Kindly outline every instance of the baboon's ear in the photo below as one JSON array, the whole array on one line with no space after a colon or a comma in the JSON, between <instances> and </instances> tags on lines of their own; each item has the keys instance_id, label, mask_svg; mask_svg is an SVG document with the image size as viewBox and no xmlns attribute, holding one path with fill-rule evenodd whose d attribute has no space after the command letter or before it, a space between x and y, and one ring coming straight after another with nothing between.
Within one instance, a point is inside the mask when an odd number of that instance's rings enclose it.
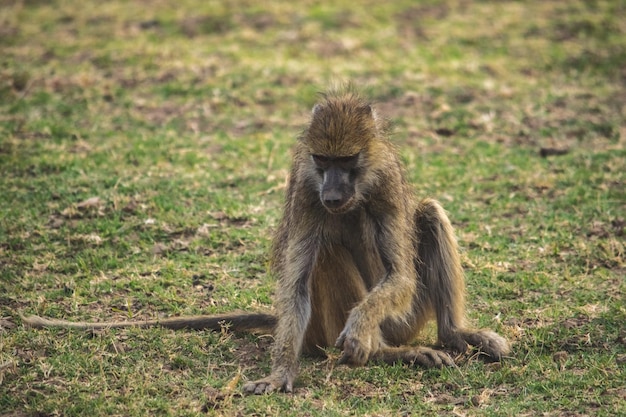
<instances>
[{"instance_id":1,"label":"baboon's ear","mask_svg":"<svg viewBox=\"0 0 626 417\"><path fill-rule=\"evenodd\" d=\"M371 105L369 104L367 104L360 107L359 108L360 112L365 116L372 116L373 114L373 109Z\"/></svg>"},{"instance_id":2,"label":"baboon's ear","mask_svg":"<svg viewBox=\"0 0 626 417\"><path fill-rule=\"evenodd\" d=\"M318 114L321 110L322 109L322 105L318 103L314 105L312 109L312 114L314 115Z\"/></svg>"}]
</instances>

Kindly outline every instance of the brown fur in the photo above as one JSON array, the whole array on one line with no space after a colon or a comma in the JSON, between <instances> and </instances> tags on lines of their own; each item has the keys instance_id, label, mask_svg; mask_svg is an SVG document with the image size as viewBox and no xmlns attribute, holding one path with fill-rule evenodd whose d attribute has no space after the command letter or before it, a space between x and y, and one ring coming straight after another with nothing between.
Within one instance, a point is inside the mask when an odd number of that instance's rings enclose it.
<instances>
[{"instance_id":1,"label":"brown fur","mask_svg":"<svg viewBox=\"0 0 626 417\"><path fill-rule=\"evenodd\" d=\"M272 372L268 377L245 385L244 392L260 394L277 390L292 391L301 352L318 354L321 348L336 346L344 350L339 362L361 366L371 359L391 363L399 361L428 367L454 364L447 353L429 348L409 346L429 319L437 319L439 342L453 351L464 352L470 344L497 361L509 351L508 341L490 330L471 330L466 327L464 305L465 283L452 226L439 202L429 199L417 202L405 177L396 150L387 138L387 124L368 103L349 89L326 95L314 109L310 123L296 144L286 196L284 215L275 236L272 252L272 269L277 278L276 316L231 314L215 317L197 317L187 322L187 327L217 329L226 323L234 330L268 329L274 332ZM173 327L174 323L163 320L143 324ZM83 328L94 327L94 323L80 323ZM36 325L37 319L30 318L31 324Z\"/></svg>"}]
</instances>

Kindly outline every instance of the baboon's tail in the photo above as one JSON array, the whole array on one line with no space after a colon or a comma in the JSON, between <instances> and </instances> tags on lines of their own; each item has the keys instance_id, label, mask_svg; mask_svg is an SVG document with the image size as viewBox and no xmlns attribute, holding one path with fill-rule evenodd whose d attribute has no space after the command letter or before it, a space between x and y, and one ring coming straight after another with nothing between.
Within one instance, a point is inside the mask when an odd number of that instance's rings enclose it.
<instances>
[{"instance_id":1,"label":"baboon's tail","mask_svg":"<svg viewBox=\"0 0 626 417\"><path fill-rule=\"evenodd\" d=\"M135 321L91 322L75 322L41 317L34 315L26 317L21 317L22 323L26 326L34 328L62 328L67 329L90 330L113 328L138 327L142 328L159 326L171 329L220 330L224 328L233 331L263 331L272 332L276 325L278 319L273 315L262 313L228 313L230 314L188 316L149 320Z\"/></svg>"}]
</instances>

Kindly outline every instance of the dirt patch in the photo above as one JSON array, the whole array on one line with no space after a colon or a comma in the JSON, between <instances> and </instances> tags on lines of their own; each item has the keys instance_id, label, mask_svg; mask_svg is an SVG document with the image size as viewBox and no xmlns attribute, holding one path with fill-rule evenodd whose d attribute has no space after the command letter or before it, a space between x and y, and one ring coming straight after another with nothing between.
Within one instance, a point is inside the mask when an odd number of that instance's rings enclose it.
<instances>
[{"instance_id":1,"label":"dirt patch","mask_svg":"<svg viewBox=\"0 0 626 417\"><path fill-rule=\"evenodd\" d=\"M270 353L270 348L273 342L271 335L245 336L240 336L234 335L237 346L237 348L234 354L238 363L241 365L242 369L251 369L258 370L259 364L266 363L269 361Z\"/></svg>"}]
</instances>

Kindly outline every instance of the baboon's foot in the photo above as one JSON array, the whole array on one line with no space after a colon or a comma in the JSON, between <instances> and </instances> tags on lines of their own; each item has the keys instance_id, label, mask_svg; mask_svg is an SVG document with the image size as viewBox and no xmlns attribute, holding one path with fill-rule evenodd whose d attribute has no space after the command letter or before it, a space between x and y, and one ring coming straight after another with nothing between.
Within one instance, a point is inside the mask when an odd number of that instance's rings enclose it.
<instances>
[{"instance_id":1,"label":"baboon's foot","mask_svg":"<svg viewBox=\"0 0 626 417\"><path fill-rule=\"evenodd\" d=\"M458 353L465 353L470 346L471 346L490 359L494 361L500 361L504 356L510 352L510 344L505 338L490 330L462 330L440 338L440 342L447 348Z\"/></svg>"},{"instance_id":2,"label":"baboon's foot","mask_svg":"<svg viewBox=\"0 0 626 417\"><path fill-rule=\"evenodd\" d=\"M394 348L385 348L373 355L372 360L380 360L386 363L392 364L400 361L407 364L419 366L425 368L440 368L444 366L454 366L454 362L448 353L441 350L432 349L427 347L396 347Z\"/></svg>"}]
</instances>

